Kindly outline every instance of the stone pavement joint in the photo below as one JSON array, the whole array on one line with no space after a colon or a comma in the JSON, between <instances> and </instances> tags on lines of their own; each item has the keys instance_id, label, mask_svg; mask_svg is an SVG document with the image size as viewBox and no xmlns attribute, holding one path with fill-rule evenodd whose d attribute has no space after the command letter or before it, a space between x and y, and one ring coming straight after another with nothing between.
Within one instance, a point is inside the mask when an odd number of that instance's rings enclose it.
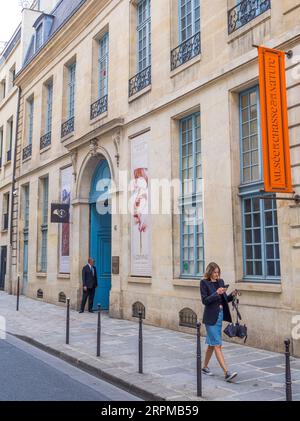
<instances>
[{"instance_id":1,"label":"stone pavement joint","mask_svg":"<svg viewBox=\"0 0 300 421\"><path fill-rule=\"evenodd\" d=\"M70 345L65 345L66 308L31 299L21 296L20 303L20 311L16 312L16 298L0 291L0 315L6 318L7 332L98 377L146 400L169 401L224 400L228 401L257 400L285 400L285 355L224 341L224 355L230 369L239 371L239 375L233 383L226 383L222 372L215 358L211 362L210 367L214 374L213 377L202 376L203 398L196 397L197 384L196 371L196 335L193 329L190 334L168 330L144 324L144 374L138 374L138 322L113 319L106 314L102 314L101 358L96 358L96 345L97 315L88 313L80 314L71 310ZM294 393L294 400L300 400L300 359L292 357L291 362ZM202 357L205 350L204 339L202 337Z\"/></svg>"}]
</instances>

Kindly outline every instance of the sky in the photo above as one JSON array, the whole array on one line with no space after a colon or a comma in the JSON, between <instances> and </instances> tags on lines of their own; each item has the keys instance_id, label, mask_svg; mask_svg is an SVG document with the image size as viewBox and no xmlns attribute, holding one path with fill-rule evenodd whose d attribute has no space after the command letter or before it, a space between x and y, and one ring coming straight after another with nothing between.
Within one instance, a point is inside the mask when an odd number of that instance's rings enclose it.
<instances>
[{"instance_id":1,"label":"sky","mask_svg":"<svg viewBox=\"0 0 300 421\"><path fill-rule=\"evenodd\" d=\"M3 46L3 42L9 41L15 30L21 21L22 3L24 6L26 2L22 0L0 0L0 7L1 5L0 12L0 51Z\"/></svg>"}]
</instances>

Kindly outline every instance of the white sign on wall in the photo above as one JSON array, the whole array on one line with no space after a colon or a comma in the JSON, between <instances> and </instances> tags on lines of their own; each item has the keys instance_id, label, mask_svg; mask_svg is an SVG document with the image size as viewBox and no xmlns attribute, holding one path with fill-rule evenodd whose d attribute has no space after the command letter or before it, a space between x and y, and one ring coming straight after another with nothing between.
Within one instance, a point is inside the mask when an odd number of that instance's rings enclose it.
<instances>
[{"instance_id":1,"label":"white sign on wall","mask_svg":"<svg viewBox=\"0 0 300 421\"><path fill-rule=\"evenodd\" d=\"M131 149L131 225L131 272L132 276L148 277L152 276L151 243L151 228L150 205L149 178L148 153L148 134L144 134L132 140Z\"/></svg>"}]
</instances>

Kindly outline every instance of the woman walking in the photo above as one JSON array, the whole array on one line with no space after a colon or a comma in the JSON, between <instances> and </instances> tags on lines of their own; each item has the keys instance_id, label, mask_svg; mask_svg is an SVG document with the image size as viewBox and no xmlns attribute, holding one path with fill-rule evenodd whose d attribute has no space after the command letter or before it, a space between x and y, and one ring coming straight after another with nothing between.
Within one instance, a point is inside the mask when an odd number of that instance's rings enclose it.
<instances>
[{"instance_id":1,"label":"woman walking","mask_svg":"<svg viewBox=\"0 0 300 421\"><path fill-rule=\"evenodd\" d=\"M224 283L223 279L220 279L221 271L219 266L215 263L210 263L207 268L204 278L201 282L200 289L202 302L205 307L204 311L203 322L205 324L207 333L206 342L208 346L205 357L204 365L202 370L204 374L211 376L213 375L208 366L211 358L214 352L219 363L224 372L225 377L225 381L229 382L238 375L237 373L228 371L222 351L222 322L225 321L232 323L231 316L228 303L232 301L234 296L238 293L236 289L229 295L226 294L227 288Z\"/></svg>"}]
</instances>

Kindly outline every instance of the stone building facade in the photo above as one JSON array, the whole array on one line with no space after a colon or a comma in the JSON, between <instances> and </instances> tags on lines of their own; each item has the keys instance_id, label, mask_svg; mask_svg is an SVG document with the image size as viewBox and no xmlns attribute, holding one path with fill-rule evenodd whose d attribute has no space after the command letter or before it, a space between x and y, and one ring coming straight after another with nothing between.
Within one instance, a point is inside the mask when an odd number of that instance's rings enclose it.
<instances>
[{"instance_id":1,"label":"stone building facade","mask_svg":"<svg viewBox=\"0 0 300 421\"><path fill-rule=\"evenodd\" d=\"M12 276L6 281L6 290L15 291L18 275L25 295L54 303L63 302L68 295L77 309L81 296L81 269L90 254L95 258L100 278L95 303L100 302L115 317L131 319L137 307L144 306L146 323L181 330L202 313L198 285L207 263L217 261L222 269L222 277L241 292L241 311L249 329L249 344L273 350L283 350L283 338L292 335L293 319L300 311L300 206L292 200L261 199L263 187L258 82L257 44L292 52L294 56L286 61L291 155L294 191L299 194L300 184L299 102L300 2L296 0L238 2L222 0L100 0L72 1L44 2L44 12L33 9L27 11L27 23L31 22L31 35L26 38L22 68L16 75L16 84L21 91L15 159L15 194L13 204ZM70 203L71 215L70 224L55 224L50 222L50 203ZM293 354L300 355L299 339L294 335ZM141 203L152 208L149 216L142 212ZM154 192L159 184L163 192L160 201ZM132 213L125 209L132 198ZM168 183L175 187L168 196ZM159 202L164 209L152 210ZM100 212L111 209L111 213Z\"/></svg>"}]
</instances>

